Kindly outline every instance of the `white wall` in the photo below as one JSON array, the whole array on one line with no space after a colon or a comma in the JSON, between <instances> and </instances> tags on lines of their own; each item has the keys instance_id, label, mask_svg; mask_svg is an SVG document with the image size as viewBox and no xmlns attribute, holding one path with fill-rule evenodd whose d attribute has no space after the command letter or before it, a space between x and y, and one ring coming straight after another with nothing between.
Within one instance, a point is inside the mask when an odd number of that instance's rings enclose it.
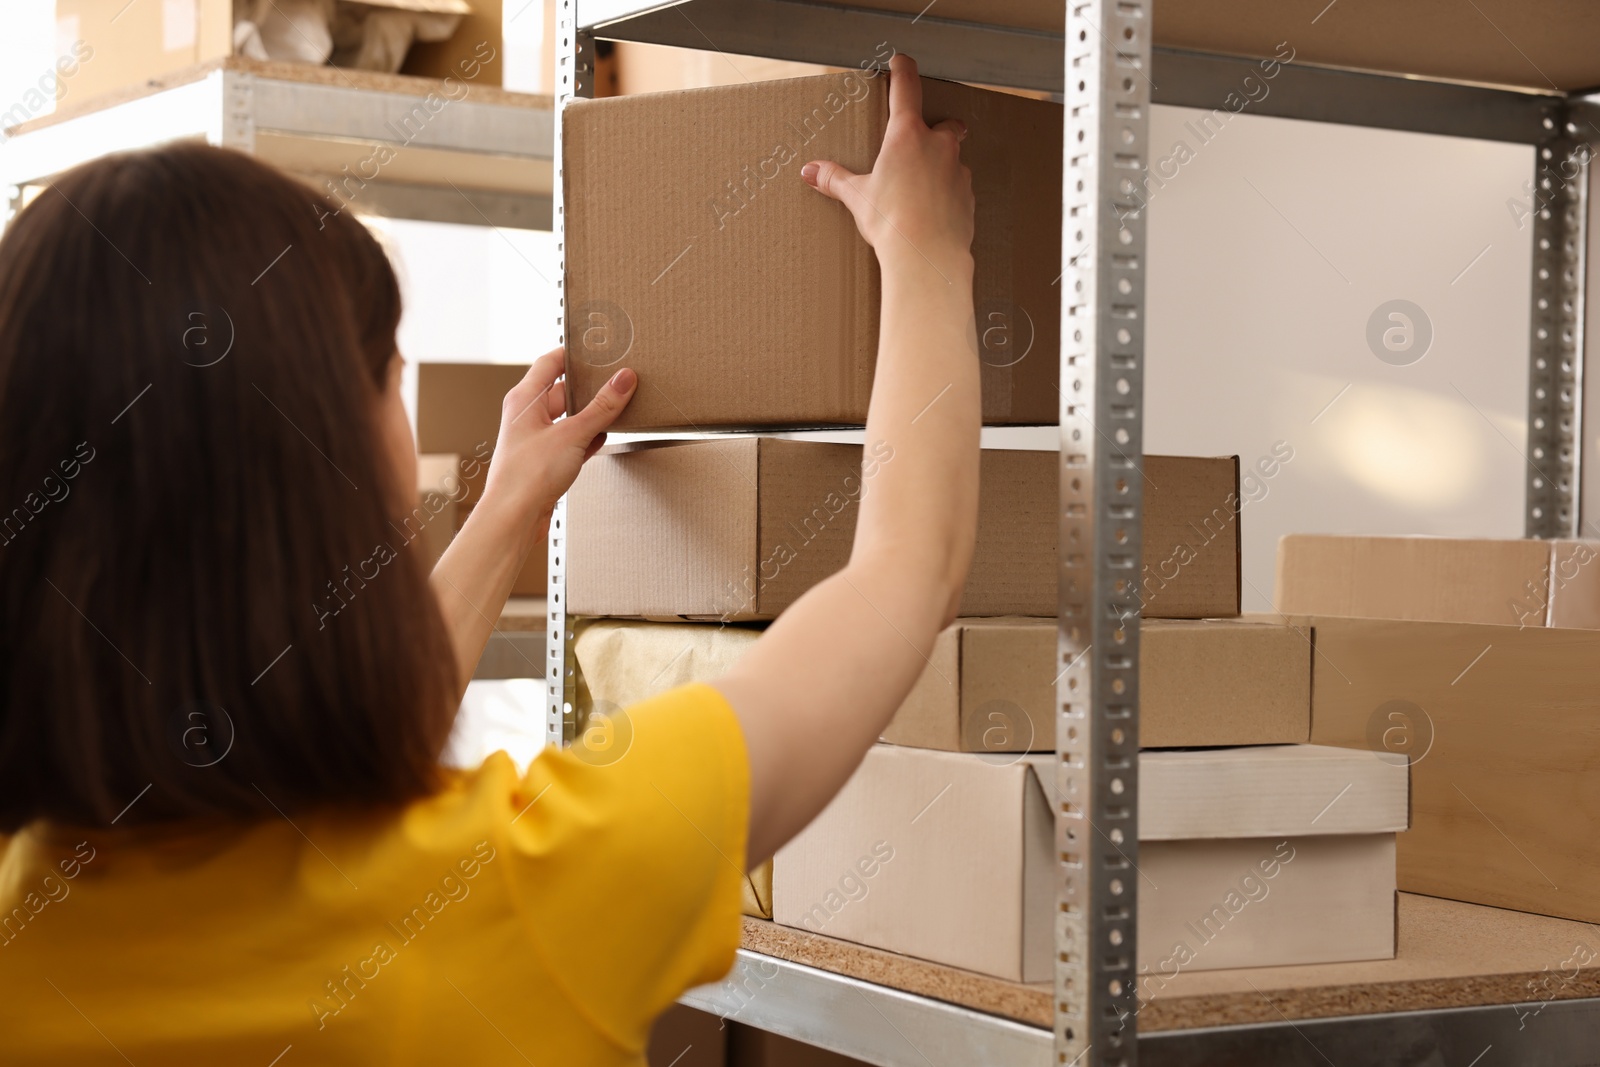
<instances>
[{"instance_id":1,"label":"white wall","mask_svg":"<svg viewBox=\"0 0 1600 1067\"><path fill-rule=\"evenodd\" d=\"M1532 148L1242 115L1204 144L1185 125L1197 112L1158 106L1151 122L1151 158L1173 157L1179 140L1194 154L1150 200L1145 448L1154 453L1239 454L1246 467L1284 441L1295 455L1242 511L1246 610L1264 610L1271 604L1276 538L1292 531L1522 536L1522 519L1531 236L1507 206L1533 172ZM1379 360L1366 343L1367 320L1379 305L1396 298L1415 302L1432 322L1433 344L1421 361L1399 367Z\"/></svg>"}]
</instances>

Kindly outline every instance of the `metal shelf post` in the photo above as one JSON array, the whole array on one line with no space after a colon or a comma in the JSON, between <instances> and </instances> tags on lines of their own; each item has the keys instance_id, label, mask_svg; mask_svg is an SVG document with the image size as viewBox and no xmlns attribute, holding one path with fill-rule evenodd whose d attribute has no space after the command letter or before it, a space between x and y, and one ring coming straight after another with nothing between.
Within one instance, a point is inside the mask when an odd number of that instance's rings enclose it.
<instances>
[{"instance_id":1,"label":"metal shelf post","mask_svg":"<svg viewBox=\"0 0 1600 1067\"><path fill-rule=\"evenodd\" d=\"M1146 160L1150 101L1151 15L1149 0L1072 0L1066 18L1060 461L1057 766L1056 842L1059 862L1055 1042L1059 1064L1135 1065L1135 1014L1137 1010L1136 933L1137 898L1138 684L1142 498L1142 433L1145 225L1138 194Z\"/></svg>"},{"instance_id":2,"label":"metal shelf post","mask_svg":"<svg viewBox=\"0 0 1600 1067\"><path fill-rule=\"evenodd\" d=\"M1547 538L1579 536L1579 495L1582 430L1581 376L1582 372L1590 144L1581 133L1574 110L1561 100L1547 105L1541 120L1542 136L1536 147L1533 183L1524 207L1532 215L1533 243L1528 396L1526 536Z\"/></svg>"},{"instance_id":3,"label":"metal shelf post","mask_svg":"<svg viewBox=\"0 0 1600 1067\"><path fill-rule=\"evenodd\" d=\"M565 243L562 136L565 106L573 99L592 97L594 89L594 40L591 34L579 30L576 0L558 0L555 48L556 62L552 198L552 225L558 257L558 299L557 344L565 344ZM546 744L558 746L572 742L575 727L574 689L575 665L565 599L565 585L567 505L564 495L555 506L550 523L548 560L546 696Z\"/></svg>"}]
</instances>

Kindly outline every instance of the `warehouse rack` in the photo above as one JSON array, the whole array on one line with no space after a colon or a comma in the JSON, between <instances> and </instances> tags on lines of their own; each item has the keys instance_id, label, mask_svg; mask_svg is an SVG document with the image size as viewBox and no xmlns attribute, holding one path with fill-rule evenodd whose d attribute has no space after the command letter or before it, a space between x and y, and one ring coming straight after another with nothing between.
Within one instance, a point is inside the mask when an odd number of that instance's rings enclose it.
<instances>
[{"instance_id":1,"label":"warehouse rack","mask_svg":"<svg viewBox=\"0 0 1600 1067\"><path fill-rule=\"evenodd\" d=\"M62 111L17 126L0 145L0 228L24 203L29 189L74 166L105 153L193 138L247 151L326 188L366 213L433 221L549 230L551 218L550 190L554 118L550 98L458 81L448 87L442 80L232 57L189 67L124 92L88 100L76 107L69 96Z\"/></svg>"},{"instance_id":2,"label":"warehouse rack","mask_svg":"<svg viewBox=\"0 0 1600 1067\"><path fill-rule=\"evenodd\" d=\"M1251 104L1252 113L1527 144L1536 152L1530 192L1533 256L1525 526L1530 537L1570 536L1579 529L1582 476L1597 477L1581 457L1591 142L1600 140L1590 89L1600 82L1600 17L1575 0L1525 0L1514 30L1539 36L1542 71L1477 2L1457 9L1366 0L1065 0L558 0L555 231L564 256L559 143L562 106L593 91L595 40L624 40L853 67L885 41L917 58L927 76L1064 93L1065 104L1059 646L1057 843L1060 860L1054 1031L745 949L729 982L688 993L685 1002L879 1064L1307 1063L1476 1063L1498 1046L1521 1063L1591 1063L1600 998L1576 996L1549 1004L1525 1031L1514 998L1457 1008L1301 1019L1152 1032L1135 1039L1137 796L1139 624L1135 584L1140 573L1145 217L1133 192L1148 162L1148 116L1151 103L1219 109L1291 25L1295 59L1278 70L1271 95ZM547 735L554 744L570 740L574 726L571 641L564 605L565 505L551 523ZM1452 48L1429 48L1441 20L1449 20ZM728 989L759 989L729 1005ZM1317 26L1341 2L1341 17Z\"/></svg>"}]
</instances>

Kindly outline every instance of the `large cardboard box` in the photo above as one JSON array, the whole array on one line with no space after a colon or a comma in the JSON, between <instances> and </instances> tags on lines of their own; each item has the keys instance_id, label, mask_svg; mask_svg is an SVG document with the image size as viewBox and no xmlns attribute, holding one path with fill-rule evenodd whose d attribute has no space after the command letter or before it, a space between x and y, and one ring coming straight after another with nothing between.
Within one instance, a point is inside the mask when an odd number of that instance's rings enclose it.
<instances>
[{"instance_id":1,"label":"large cardboard box","mask_svg":"<svg viewBox=\"0 0 1600 1067\"><path fill-rule=\"evenodd\" d=\"M1310 735L1311 635L1286 625L1240 620L1146 620L1140 625L1140 745L1145 748L1305 743ZM1057 625L1055 619L1011 618L960 619L937 638L927 668L883 734L884 742L950 751L1013 752L1054 750L1056 681L1064 666L1057 659Z\"/></svg>"},{"instance_id":2,"label":"large cardboard box","mask_svg":"<svg viewBox=\"0 0 1600 1067\"><path fill-rule=\"evenodd\" d=\"M608 448L588 463L568 496L569 519L576 534L569 543L567 578L568 611L578 615L745 620L773 618L813 585L845 566L854 534L857 502L881 467L894 461L892 449L880 443L866 455L855 445L744 437L719 440L634 444ZM1238 458L1146 457L1144 463L1144 568L1139 588L1146 616L1199 618L1233 616L1239 613ZM1058 462L1056 452L990 449L982 454L977 550L960 608L966 616L1014 615L1054 616L1057 609Z\"/></svg>"},{"instance_id":3,"label":"large cardboard box","mask_svg":"<svg viewBox=\"0 0 1600 1067\"><path fill-rule=\"evenodd\" d=\"M1600 923L1600 727L1600 633L1595 630L1317 617L1313 697L1313 738L1317 743L1408 754L1412 761L1413 824L1398 840L1399 888L1432 896Z\"/></svg>"},{"instance_id":4,"label":"large cardboard box","mask_svg":"<svg viewBox=\"0 0 1600 1067\"><path fill-rule=\"evenodd\" d=\"M855 425L865 422L876 354L880 284L876 258L844 206L813 191L798 175L803 163L830 158L859 173L871 169L887 120L887 77L854 72L571 103L563 116L569 410L581 408L619 367L639 372L641 387L615 426L626 430ZM1062 120L1060 105L924 78L924 116L930 121L957 116L969 125L961 156L972 172L977 205L974 284L985 421L992 424L1047 424L1057 422L1060 289Z\"/></svg>"},{"instance_id":5,"label":"large cardboard box","mask_svg":"<svg viewBox=\"0 0 1600 1067\"><path fill-rule=\"evenodd\" d=\"M1139 878L1138 961L1140 972L1317 963L1390 957L1394 951L1394 832L1407 824L1406 757L1299 746L1142 754L1140 768L1140 841L1134 878ZM998 757L877 745L831 805L774 858L774 921L1018 982L1047 981L1053 975L1056 862L1049 782L1054 756ZM1098 839L1084 847L1111 848Z\"/></svg>"},{"instance_id":6,"label":"large cardboard box","mask_svg":"<svg viewBox=\"0 0 1600 1067\"><path fill-rule=\"evenodd\" d=\"M1600 554L1600 541L1463 539L1434 537L1375 537L1295 534L1282 537L1279 547L1276 605L1280 613L1531 626L1600 628L1600 565L1592 565Z\"/></svg>"}]
</instances>

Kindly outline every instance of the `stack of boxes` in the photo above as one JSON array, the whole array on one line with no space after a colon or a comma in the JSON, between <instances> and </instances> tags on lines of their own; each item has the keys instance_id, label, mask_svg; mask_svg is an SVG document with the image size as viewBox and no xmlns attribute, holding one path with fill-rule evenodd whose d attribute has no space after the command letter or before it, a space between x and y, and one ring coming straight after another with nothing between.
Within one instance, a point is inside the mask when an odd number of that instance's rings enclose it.
<instances>
[{"instance_id":1,"label":"stack of boxes","mask_svg":"<svg viewBox=\"0 0 1600 1067\"><path fill-rule=\"evenodd\" d=\"M866 72L574 103L564 112L569 398L575 410L622 365L639 371L641 387L616 428L643 431L860 426L865 420L877 338L877 265L846 211L801 183L799 165L819 157L867 171L884 133L887 79ZM1146 981L1166 981L1182 970L1388 957L1394 953L1394 836L1409 820L1406 757L1310 746L1311 635L1284 625L1240 620L1238 459L1147 456L1144 462L1143 614L1141 820L1139 957ZM958 622L940 637L924 676L843 793L752 882L746 910L791 926L1022 982L1050 979L1057 861L1053 841L1059 468L1056 452L990 449L982 454L978 543ZM620 708L677 684L721 675L779 612L847 561L861 492L894 456L888 448L724 434L710 440L632 441L593 458L568 496L567 609L578 625L579 712ZM963 118L972 132L962 148L978 198L974 259L985 423L1053 424L1058 406L1061 114L1057 105L924 80L925 119Z\"/></svg>"}]
</instances>

